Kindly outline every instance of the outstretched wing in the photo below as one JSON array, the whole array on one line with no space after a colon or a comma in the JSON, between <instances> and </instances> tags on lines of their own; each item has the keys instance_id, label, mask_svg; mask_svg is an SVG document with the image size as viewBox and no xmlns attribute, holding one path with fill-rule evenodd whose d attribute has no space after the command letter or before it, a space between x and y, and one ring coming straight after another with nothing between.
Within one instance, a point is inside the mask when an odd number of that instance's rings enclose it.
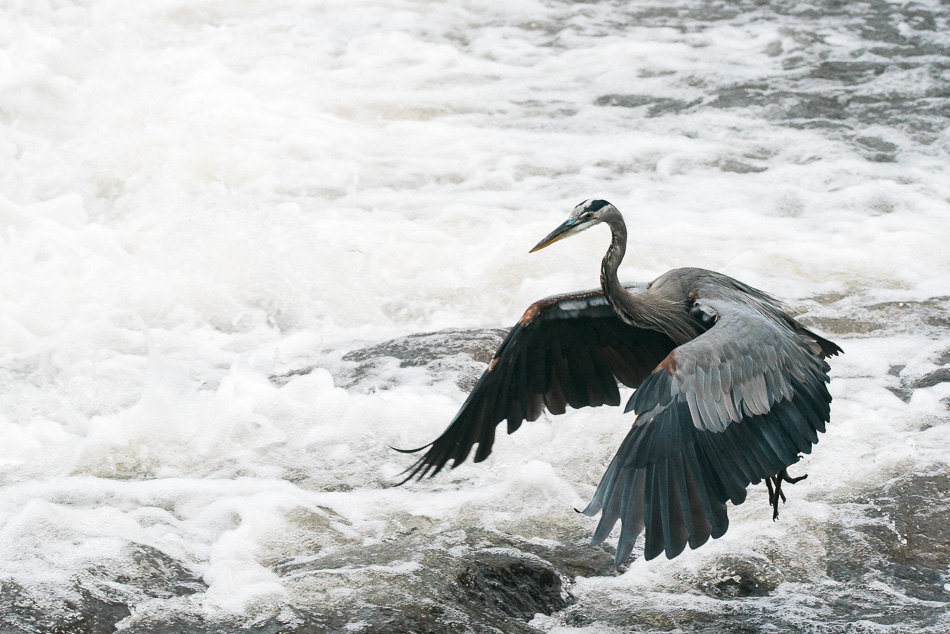
<instances>
[{"instance_id":1,"label":"outstretched wing","mask_svg":"<svg viewBox=\"0 0 950 634\"><path fill-rule=\"evenodd\" d=\"M618 381L635 388L675 346L666 334L627 325L617 317L600 290L551 297L532 304L517 325L512 328L488 367L447 429L430 445L406 452L428 450L408 471L405 481L414 477L435 476L450 460L453 468L463 462L476 444L475 462L482 461L490 454L498 424L507 418L507 433L516 431L524 420L536 420L545 408L553 414L563 414L567 405L573 408L620 404Z\"/></svg>"},{"instance_id":2,"label":"outstretched wing","mask_svg":"<svg viewBox=\"0 0 950 634\"><path fill-rule=\"evenodd\" d=\"M809 453L829 419L831 397L827 388L829 367L823 357L840 352L840 347L801 328L792 331L778 315L773 319L750 305L703 299L693 307L715 323L707 332L674 350L641 385L628 402L627 411L634 410L639 415L609 467L584 513L590 515L603 511L592 542L602 542L619 519L622 525L616 556L618 565L628 557L640 532L645 530L644 557L649 560L665 551L668 558L676 557L688 545L694 549L727 530L726 500L739 504L745 500L747 486L776 474L799 459L799 453Z\"/></svg>"}]
</instances>

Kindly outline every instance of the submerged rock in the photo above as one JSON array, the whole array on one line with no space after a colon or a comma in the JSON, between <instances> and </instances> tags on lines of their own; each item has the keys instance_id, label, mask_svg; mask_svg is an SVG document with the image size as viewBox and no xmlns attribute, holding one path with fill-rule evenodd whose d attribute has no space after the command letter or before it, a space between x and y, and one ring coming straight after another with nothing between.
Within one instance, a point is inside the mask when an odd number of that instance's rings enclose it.
<instances>
[{"instance_id":1,"label":"submerged rock","mask_svg":"<svg viewBox=\"0 0 950 634\"><path fill-rule=\"evenodd\" d=\"M935 363L945 366L922 374L909 374L905 376L904 372L905 366L892 366L889 370L889 374L900 379L899 386L888 386L889 390L904 401L909 402L916 390L933 387L942 383L950 382L950 354L943 352L935 359Z\"/></svg>"},{"instance_id":2,"label":"submerged rock","mask_svg":"<svg viewBox=\"0 0 950 634\"><path fill-rule=\"evenodd\" d=\"M476 607L529 621L538 613L548 615L567 606L574 599L562 585L561 577L553 567L540 559L490 551L480 553L457 574L456 583L461 600Z\"/></svg>"},{"instance_id":3,"label":"submerged rock","mask_svg":"<svg viewBox=\"0 0 950 634\"><path fill-rule=\"evenodd\" d=\"M277 564L274 570L286 581L286 585L309 604L296 609L317 611L324 619L321 631L388 632L466 632L537 633L528 623L538 614L550 615L568 606L574 599L569 590L575 571L609 565L611 574L617 572L609 563L611 556L601 546L582 546L587 536L575 535L568 544L538 544L513 535L490 532L474 527L462 531L434 532L410 531L393 535L380 544ZM339 594L343 588L359 588L358 592ZM577 561L587 560L586 568Z\"/></svg>"},{"instance_id":4,"label":"submerged rock","mask_svg":"<svg viewBox=\"0 0 950 634\"><path fill-rule=\"evenodd\" d=\"M5 634L32 634L42 632L60 632L64 634L110 634L115 631L118 622L130 615L130 607L123 602L101 599L84 589L80 589L75 597L56 602L52 610L48 598L36 596L35 592L12 582L5 582L0 585L0 630Z\"/></svg>"},{"instance_id":5,"label":"submerged rock","mask_svg":"<svg viewBox=\"0 0 950 634\"><path fill-rule=\"evenodd\" d=\"M733 599L747 597L763 597L769 595L784 579L777 567L764 557L724 557L713 566L700 581L699 588L705 595L721 599Z\"/></svg>"},{"instance_id":6,"label":"submerged rock","mask_svg":"<svg viewBox=\"0 0 950 634\"><path fill-rule=\"evenodd\" d=\"M88 568L75 576L71 587L60 588L25 587L10 581L0 583L0 632L7 634L35 634L51 632L62 634L110 634L117 631L117 625L131 615L135 605L152 598L165 599L190 595L205 590L207 585L184 565L163 552L142 544L130 544L122 557L89 563Z\"/></svg>"},{"instance_id":7,"label":"submerged rock","mask_svg":"<svg viewBox=\"0 0 950 634\"><path fill-rule=\"evenodd\" d=\"M943 334L950 330L950 297L937 297L922 301L885 302L851 308L852 298L837 295L814 299L818 306L797 318L807 326L816 328L829 335L842 334L891 334L926 331Z\"/></svg>"},{"instance_id":8,"label":"submerged rock","mask_svg":"<svg viewBox=\"0 0 950 634\"><path fill-rule=\"evenodd\" d=\"M343 374L340 386L346 388L354 387L379 373L387 358L398 359L400 368L424 368L433 376L458 375L456 381L461 389L467 391L472 388L508 332L502 329L447 329L437 332L416 334L387 341L377 345L347 353L342 357L342 361L357 364L348 374Z\"/></svg>"},{"instance_id":9,"label":"submerged rock","mask_svg":"<svg viewBox=\"0 0 950 634\"><path fill-rule=\"evenodd\" d=\"M829 577L844 583L885 584L895 591L920 601L935 602L950 611L950 594L944 588L950 569L950 472L942 472L934 474L910 474L893 479L878 490L856 501L866 505L867 518L846 527L838 525L829 527L827 567Z\"/></svg>"},{"instance_id":10,"label":"submerged rock","mask_svg":"<svg viewBox=\"0 0 950 634\"><path fill-rule=\"evenodd\" d=\"M391 388L404 382L422 377L429 384L451 377L462 391L471 390L507 334L505 329L447 329L441 331L409 335L351 351L330 350L316 364L274 376L270 379L279 385L285 383L292 377L309 373L318 368L324 368L330 372L337 387L359 391L372 391Z\"/></svg>"}]
</instances>

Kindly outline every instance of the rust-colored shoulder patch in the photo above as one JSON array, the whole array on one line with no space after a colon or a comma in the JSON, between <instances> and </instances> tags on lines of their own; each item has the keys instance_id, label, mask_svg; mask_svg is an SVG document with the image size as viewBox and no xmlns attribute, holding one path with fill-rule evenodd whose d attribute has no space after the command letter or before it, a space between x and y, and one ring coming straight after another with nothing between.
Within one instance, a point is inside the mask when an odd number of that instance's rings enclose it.
<instances>
[{"instance_id":1,"label":"rust-colored shoulder patch","mask_svg":"<svg viewBox=\"0 0 950 634\"><path fill-rule=\"evenodd\" d=\"M538 301L529 306L520 320L520 325L525 326L536 319L544 311L554 305L564 297L562 296L553 296Z\"/></svg>"},{"instance_id":2,"label":"rust-colored shoulder patch","mask_svg":"<svg viewBox=\"0 0 950 634\"><path fill-rule=\"evenodd\" d=\"M529 306L520 320L520 325L525 326L537 318L540 313L552 303L547 300L541 300Z\"/></svg>"},{"instance_id":3,"label":"rust-colored shoulder patch","mask_svg":"<svg viewBox=\"0 0 950 634\"><path fill-rule=\"evenodd\" d=\"M695 291L691 291L688 296L690 301L695 302L698 298L698 293Z\"/></svg>"},{"instance_id":4,"label":"rust-colored shoulder patch","mask_svg":"<svg viewBox=\"0 0 950 634\"><path fill-rule=\"evenodd\" d=\"M675 371L677 366L675 358L675 351L669 354L663 361L658 364L657 369L661 369L671 376L673 375Z\"/></svg>"},{"instance_id":5,"label":"rust-colored shoulder patch","mask_svg":"<svg viewBox=\"0 0 950 634\"><path fill-rule=\"evenodd\" d=\"M551 307L563 301L579 301L588 300L593 297L604 294L599 290L591 290L581 292L564 294L548 297L537 301L528 307L519 322L520 326L526 326L537 318L545 311Z\"/></svg>"}]
</instances>

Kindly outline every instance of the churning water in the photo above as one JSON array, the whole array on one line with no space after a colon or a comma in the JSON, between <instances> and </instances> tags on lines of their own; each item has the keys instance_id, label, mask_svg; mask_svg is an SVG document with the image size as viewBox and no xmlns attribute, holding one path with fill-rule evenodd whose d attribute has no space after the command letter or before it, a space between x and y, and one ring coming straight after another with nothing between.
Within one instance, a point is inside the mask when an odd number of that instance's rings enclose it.
<instances>
[{"instance_id":1,"label":"churning water","mask_svg":"<svg viewBox=\"0 0 950 634\"><path fill-rule=\"evenodd\" d=\"M0 628L12 632L407 631L481 632L772 631L946 632L950 628L950 8L945 2L639 2L352 0L341 1L7 0L0 7ZM813 454L791 469L810 477L792 488L775 524L762 486L754 488L724 537L674 559L610 566L612 547L586 546L596 520L578 515L632 421L617 408L570 412L500 437L490 458L406 487L392 486L411 459L388 448L423 445L445 428L505 328L540 296L596 286L607 231L595 230L530 257L526 252L584 198L605 197L625 212L632 239L621 278L644 281L678 265L716 269L783 297L803 321L841 344L847 354L832 360L832 422Z\"/></svg>"}]
</instances>

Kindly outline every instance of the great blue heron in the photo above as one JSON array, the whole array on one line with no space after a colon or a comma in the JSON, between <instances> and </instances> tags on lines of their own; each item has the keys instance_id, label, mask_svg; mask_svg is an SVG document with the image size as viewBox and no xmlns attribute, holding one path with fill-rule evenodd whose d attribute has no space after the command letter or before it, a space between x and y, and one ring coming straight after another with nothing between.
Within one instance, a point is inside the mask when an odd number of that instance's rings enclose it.
<instances>
[{"instance_id":1,"label":"great blue heron","mask_svg":"<svg viewBox=\"0 0 950 634\"><path fill-rule=\"evenodd\" d=\"M605 200L588 200L576 206L568 219L533 248L532 252L604 222L611 229L612 241L602 263L601 289L556 296L534 302L508 334L451 424L434 442L408 453L429 449L407 472L406 480L437 474L451 460L453 468L464 461L476 443L475 463L490 455L497 425L506 418L508 434L540 416L543 409L561 415L566 408L621 404L617 381L635 389L625 408L637 416L583 513L590 516L603 511L591 543L603 542L619 519L622 524L615 560L618 565L628 558L640 533L645 530L644 556L648 561L665 551L668 559L726 533L728 525L726 500L738 505L746 499L746 486L766 480L775 520L784 482L797 482L785 471L815 444L831 414L827 357L843 352L836 344L817 335L787 314L778 299L723 274L696 268L675 269L646 284L621 284L616 273L626 250L627 230L621 213Z\"/></svg>"}]
</instances>

